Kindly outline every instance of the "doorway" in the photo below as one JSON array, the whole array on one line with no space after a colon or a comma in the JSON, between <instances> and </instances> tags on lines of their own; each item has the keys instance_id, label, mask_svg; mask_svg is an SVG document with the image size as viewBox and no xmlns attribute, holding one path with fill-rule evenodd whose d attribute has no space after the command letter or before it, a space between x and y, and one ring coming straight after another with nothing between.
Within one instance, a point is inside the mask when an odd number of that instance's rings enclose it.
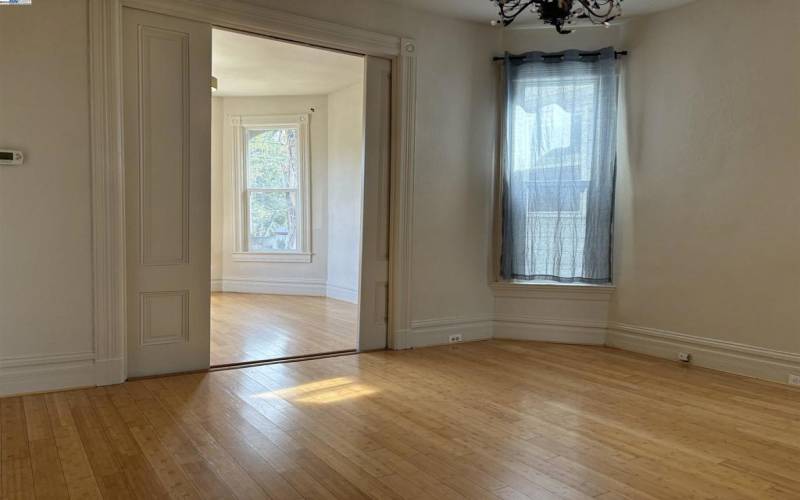
<instances>
[{"instance_id":1,"label":"doorway","mask_svg":"<svg viewBox=\"0 0 800 500\"><path fill-rule=\"evenodd\" d=\"M212 31L211 190L211 366L218 366L357 350L361 237L364 134L364 57L215 27Z\"/></svg>"},{"instance_id":2,"label":"doorway","mask_svg":"<svg viewBox=\"0 0 800 500\"><path fill-rule=\"evenodd\" d=\"M380 57L346 54L215 28L205 22L122 8L127 268L127 356L129 376L142 376L207 368L212 364L231 364L317 354L340 350L325 343L338 336L349 343L349 350L385 349L388 329L389 224L392 61ZM314 125L330 125L332 105L329 95L341 89L316 90L317 102L306 92L287 96L285 90L269 95L226 95L224 70L212 80L211 56L214 36L218 33L257 40L354 58L361 63L361 97L338 105L350 119L360 102L359 125L339 126L326 139L315 138ZM313 162L331 158L329 137L345 129L360 132L359 146L336 157L349 165L340 184L329 186L335 177ZM339 241L357 249L356 267L340 274L356 282L355 290L331 280L335 265L328 266L329 243ZM212 288L221 292L215 324L235 335L218 343L235 347L212 361L212 330L209 323ZM346 200L358 215L357 224L344 223L346 218L320 210L337 200ZM303 108L262 107L251 98L290 97ZM288 275L286 264L306 265L307 272L321 261L324 274ZM212 166L214 123L222 133L216 145L222 153L218 172ZM329 194L337 189L360 185L360 193ZM331 78L315 73L308 84L328 82ZM292 330L316 333L302 341L292 335ZM212 104L211 87L216 87L221 103ZM331 192L314 195L316 182ZM226 301L226 293L238 294L242 301ZM240 108L227 108L229 96ZM287 64L272 73L289 72ZM265 340L264 331L279 334ZM244 85L260 85L258 77ZM215 190L212 179L222 179Z\"/></svg>"}]
</instances>

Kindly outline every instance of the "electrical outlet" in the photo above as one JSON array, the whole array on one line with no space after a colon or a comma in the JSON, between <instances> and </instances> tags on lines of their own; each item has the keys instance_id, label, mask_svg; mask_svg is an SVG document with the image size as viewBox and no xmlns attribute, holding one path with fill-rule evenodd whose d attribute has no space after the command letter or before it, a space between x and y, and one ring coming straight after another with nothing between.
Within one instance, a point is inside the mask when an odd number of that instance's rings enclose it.
<instances>
[{"instance_id":1,"label":"electrical outlet","mask_svg":"<svg viewBox=\"0 0 800 500\"><path fill-rule=\"evenodd\" d=\"M788 380L788 384L793 385L800 386L800 374L790 374Z\"/></svg>"},{"instance_id":2,"label":"electrical outlet","mask_svg":"<svg viewBox=\"0 0 800 500\"><path fill-rule=\"evenodd\" d=\"M449 343L458 343L463 342L463 339L461 334L454 334L449 336Z\"/></svg>"},{"instance_id":3,"label":"electrical outlet","mask_svg":"<svg viewBox=\"0 0 800 500\"><path fill-rule=\"evenodd\" d=\"M681 352L679 353L678 354L678 360L682 362L686 363L690 362L691 358L691 354L689 353Z\"/></svg>"}]
</instances>

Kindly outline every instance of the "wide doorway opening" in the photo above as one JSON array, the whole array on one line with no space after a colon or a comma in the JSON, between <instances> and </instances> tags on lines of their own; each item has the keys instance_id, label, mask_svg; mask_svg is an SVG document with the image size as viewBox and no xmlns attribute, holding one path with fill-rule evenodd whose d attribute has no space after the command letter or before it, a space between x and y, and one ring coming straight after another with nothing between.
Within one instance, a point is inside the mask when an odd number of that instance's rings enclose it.
<instances>
[{"instance_id":1,"label":"wide doorway opening","mask_svg":"<svg viewBox=\"0 0 800 500\"><path fill-rule=\"evenodd\" d=\"M211 198L211 366L221 366L352 351L358 349L361 292L365 165L365 57L228 30L212 29Z\"/></svg>"}]
</instances>

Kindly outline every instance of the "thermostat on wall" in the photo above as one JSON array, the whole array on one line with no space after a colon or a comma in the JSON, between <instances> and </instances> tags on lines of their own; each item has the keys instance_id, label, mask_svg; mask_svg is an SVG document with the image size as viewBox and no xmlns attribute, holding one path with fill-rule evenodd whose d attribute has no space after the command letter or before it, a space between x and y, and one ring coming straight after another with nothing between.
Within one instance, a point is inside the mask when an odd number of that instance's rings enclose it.
<instances>
[{"instance_id":1,"label":"thermostat on wall","mask_svg":"<svg viewBox=\"0 0 800 500\"><path fill-rule=\"evenodd\" d=\"M21 165L24 161L24 157L22 152L20 151L5 149L0 149L0 165Z\"/></svg>"}]
</instances>

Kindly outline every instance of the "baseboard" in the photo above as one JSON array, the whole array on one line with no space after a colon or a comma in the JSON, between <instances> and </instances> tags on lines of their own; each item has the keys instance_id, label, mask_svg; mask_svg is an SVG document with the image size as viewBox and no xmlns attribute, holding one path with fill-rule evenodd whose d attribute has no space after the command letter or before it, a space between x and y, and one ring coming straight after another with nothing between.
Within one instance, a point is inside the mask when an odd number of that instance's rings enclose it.
<instances>
[{"instance_id":1,"label":"baseboard","mask_svg":"<svg viewBox=\"0 0 800 500\"><path fill-rule=\"evenodd\" d=\"M223 290L223 280L221 279L211 279L210 284L210 288L211 292L222 292Z\"/></svg>"},{"instance_id":2,"label":"baseboard","mask_svg":"<svg viewBox=\"0 0 800 500\"><path fill-rule=\"evenodd\" d=\"M462 341L467 342L492 339L493 327L491 315L477 317L443 318L424 320L412 321L409 330L396 334L395 349L403 349L444 345L449 344L450 335L457 333L462 335Z\"/></svg>"},{"instance_id":3,"label":"baseboard","mask_svg":"<svg viewBox=\"0 0 800 500\"><path fill-rule=\"evenodd\" d=\"M0 359L0 397L5 396L92 386L96 386L96 373L94 357L94 353L75 353L44 356L31 356Z\"/></svg>"},{"instance_id":4,"label":"baseboard","mask_svg":"<svg viewBox=\"0 0 800 500\"><path fill-rule=\"evenodd\" d=\"M691 354L691 363L698 366L775 382L786 384L790 374L800 374L800 354L780 351L748 345L668 331L620 323L610 323L606 345L617 348L667 359L676 360L679 352L687 352Z\"/></svg>"},{"instance_id":5,"label":"baseboard","mask_svg":"<svg viewBox=\"0 0 800 500\"><path fill-rule=\"evenodd\" d=\"M358 304L358 290L331 284L326 284L326 297L344 301L355 304Z\"/></svg>"},{"instance_id":6,"label":"baseboard","mask_svg":"<svg viewBox=\"0 0 800 500\"><path fill-rule=\"evenodd\" d=\"M593 345L604 345L606 341L606 321L596 321L561 319L543 318L528 316L496 315L494 322L494 338L501 339L536 341L558 343Z\"/></svg>"},{"instance_id":7,"label":"baseboard","mask_svg":"<svg viewBox=\"0 0 800 500\"><path fill-rule=\"evenodd\" d=\"M227 292L244 293L276 294L287 295L326 296L326 284L324 280L310 279L255 280L244 279L223 279L221 285L221 291Z\"/></svg>"}]
</instances>

